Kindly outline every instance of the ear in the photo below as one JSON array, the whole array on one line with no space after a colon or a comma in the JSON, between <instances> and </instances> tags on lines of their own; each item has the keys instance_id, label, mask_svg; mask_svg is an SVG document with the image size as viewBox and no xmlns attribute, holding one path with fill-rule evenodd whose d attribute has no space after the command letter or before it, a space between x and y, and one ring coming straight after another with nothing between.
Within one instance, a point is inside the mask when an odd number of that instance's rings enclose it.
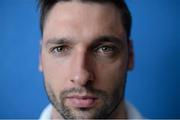
<instances>
[{"instance_id":1,"label":"ear","mask_svg":"<svg viewBox=\"0 0 180 120\"><path fill-rule=\"evenodd\" d=\"M38 68L41 73L43 71L42 66L42 40L40 40L40 45L39 49L40 47L39 56L39 63Z\"/></svg>"},{"instance_id":2,"label":"ear","mask_svg":"<svg viewBox=\"0 0 180 120\"><path fill-rule=\"evenodd\" d=\"M134 53L133 44L132 40L128 40L128 59L129 57L128 62L128 69L131 70L134 68Z\"/></svg>"}]
</instances>

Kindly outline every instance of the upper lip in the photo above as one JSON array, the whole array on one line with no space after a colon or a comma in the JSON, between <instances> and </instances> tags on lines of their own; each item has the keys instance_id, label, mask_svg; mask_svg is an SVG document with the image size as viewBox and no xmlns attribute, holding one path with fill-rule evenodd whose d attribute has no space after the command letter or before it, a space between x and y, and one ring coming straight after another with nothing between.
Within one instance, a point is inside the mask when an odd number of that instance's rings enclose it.
<instances>
[{"instance_id":1,"label":"upper lip","mask_svg":"<svg viewBox=\"0 0 180 120\"><path fill-rule=\"evenodd\" d=\"M80 95L70 95L72 96L67 96L67 98L71 98L82 99L97 99L97 97L96 96L88 95L82 95L84 96Z\"/></svg>"}]
</instances>

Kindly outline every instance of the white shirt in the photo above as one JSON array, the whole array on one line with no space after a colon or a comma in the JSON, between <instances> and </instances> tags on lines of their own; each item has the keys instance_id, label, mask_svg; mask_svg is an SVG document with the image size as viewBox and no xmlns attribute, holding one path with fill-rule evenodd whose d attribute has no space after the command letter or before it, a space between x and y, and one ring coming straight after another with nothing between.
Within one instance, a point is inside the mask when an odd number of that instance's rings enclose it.
<instances>
[{"instance_id":1,"label":"white shirt","mask_svg":"<svg viewBox=\"0 0 180 120\"><path fill-rule=\"evenodd\" d=\"M137 109L131 104L127 102L125 102L125 106L127 111L128 119L143 119L143 118ZM40 116L40 119L38 120L50 120L51 118L52 106L50 103L43 111Z\"/></svg>"}]
</instances>

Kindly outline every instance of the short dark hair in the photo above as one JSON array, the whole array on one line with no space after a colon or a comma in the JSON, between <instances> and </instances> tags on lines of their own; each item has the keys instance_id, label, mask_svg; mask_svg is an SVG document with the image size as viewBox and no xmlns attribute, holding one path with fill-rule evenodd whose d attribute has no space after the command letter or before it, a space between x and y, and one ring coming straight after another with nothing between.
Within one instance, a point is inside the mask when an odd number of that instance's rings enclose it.
<instances>
[{"instance_id":1,"label":"short dark hair","mask_svg":"<svg viewBox=\"0 0 180 120\"><path fill-rule=\"evenodd\" d=\"M100 4L104 3L108 3L108 2L113 4L114 5L119 9L122 22L124 28L127 34L128 39L130 36L131 31L131 27L132 21L131 14L124 0L78 0L76 1L87 2L91 2L102 3ZM42 35L43 33L43 31L44 23L49 12L54 5L58 2L65 1L63 2L74 1L76 0L39 0L39 4L38 4L40 8L40 28Z\"/></svg>"}]
</instances>

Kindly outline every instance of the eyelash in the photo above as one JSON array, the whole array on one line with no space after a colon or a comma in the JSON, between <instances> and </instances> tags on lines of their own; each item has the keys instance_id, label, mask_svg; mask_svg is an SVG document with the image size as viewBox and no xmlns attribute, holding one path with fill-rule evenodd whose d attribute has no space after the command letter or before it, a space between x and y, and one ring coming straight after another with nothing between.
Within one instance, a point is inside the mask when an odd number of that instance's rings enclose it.
<instances>
[{"instance_id":1,"label":"eyelash","mask_svg":"<svg viewBox=\"0 0 180 120\"><path fill-rule=\"evenodd\" d=\"M62 54L68 50L69 48L67 46L63 45L59 46L57 46L50 49L50 53L57 54ZM61 50L58 49L59 47L60 49Z\"/></svg>"},{"instance_id":2,"label":"eyelash","mask_svg":"<svg viewBox=\"0 0 180 120\"><path fill-rule=\"evenodd\" d=\"M118 48L116 46L112 45L100 45L94 49L95 54L98 56L112 56L116 54L118 50ZM70 49L71 48L65 45L61 45L59 46L58 46L50 48L50 53L57 56L60 55L66 55L69 51Z\"/></svg>"},{"instance_id":3,"label":"eyelash","mask_svg":"<svg viewBox=\"0 0 180 120\"><path fill-rule=\"evenodd\" d=\"M115 46L111 45L103 45L99 46L97 49L96 47L96 51L95 49L96 53L101 54L102 51L103 53L103 55L110 55L111 56L115 54L117 50L117 48ZM105 48L104 50L102 49ZM106 49L106 50L105 51L105 49Z\"/></svg>"}]
</instances>

